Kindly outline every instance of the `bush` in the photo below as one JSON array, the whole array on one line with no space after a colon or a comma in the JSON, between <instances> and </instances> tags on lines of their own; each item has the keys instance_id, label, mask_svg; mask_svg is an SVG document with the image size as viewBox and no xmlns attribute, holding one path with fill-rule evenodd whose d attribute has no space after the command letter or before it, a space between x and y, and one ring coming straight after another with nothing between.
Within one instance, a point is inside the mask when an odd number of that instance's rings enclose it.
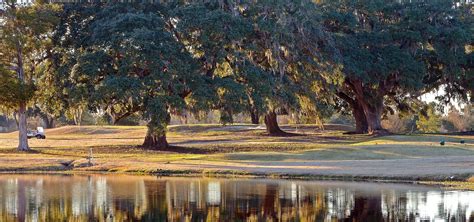
<instances>
[{"instance_id":1,"label":"bush","mask_svg":"<svg viewBox=\"0 0 474 222\"><path fill-rule=\"evenodd\" d=\"M418 120L416 122L417 129L421 132L428 133L436 133L440 131L441 127L441 115L439 115L436 111L436 105L435 103L431 103L425 107L420 113L418 116Z\"/></svg>"}]
</instances>

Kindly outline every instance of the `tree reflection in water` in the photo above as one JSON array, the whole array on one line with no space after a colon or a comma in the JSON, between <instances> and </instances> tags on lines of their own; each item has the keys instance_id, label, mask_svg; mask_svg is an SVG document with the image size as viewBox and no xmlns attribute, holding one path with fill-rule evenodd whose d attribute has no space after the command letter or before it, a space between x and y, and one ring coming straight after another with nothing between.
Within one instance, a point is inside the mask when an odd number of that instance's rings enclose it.
<instances>
[{"instance_id":1,"label":"tree reflection in water","mask_svg":"<svg viewBox=\"0 0 474 222\"><path fill-rule=\"evenodd\" d=\"M474 221L474 191L444 191L431 187L407 185L343 182L227 179L223 180L195 178L158 178L150 176L104 175L0 175L0 221L218 221L337 221L341 220L354 221L402 221L437 220Z\"/></svg>"}]
</instances>

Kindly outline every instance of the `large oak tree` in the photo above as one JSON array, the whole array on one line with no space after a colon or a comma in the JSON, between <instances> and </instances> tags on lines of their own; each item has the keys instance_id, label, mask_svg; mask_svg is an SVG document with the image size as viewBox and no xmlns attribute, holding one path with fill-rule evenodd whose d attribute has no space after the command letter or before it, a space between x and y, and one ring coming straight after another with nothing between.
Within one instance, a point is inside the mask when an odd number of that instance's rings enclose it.
<instances>
[{"instance_id":1,"label":"large oak tree","mask_svg":"<svg viewBox=\"0 0 474 222\"><path fill-rule=\"evenodd\" d=\"M136 113L141 114L142 118L147 121L148 130L143 144L145 148L156 149L165 149L169 146L165 136L172 109L185 109L190 102L196 109L201 102L205 104L207 91L206 82L206 76L201 74L191 55L177 39L170 29L168 19L163 12L164 8L159 4L107 4L105 5L69 5L62 18L64 23L62 28L65 38L58 38L59 44L68 46L65 51L59 51L59 58L58 72L63 67L67 67L62 74L67 76L68 82L58 84L64 88L62 97L66 98L67 103L83 103L91 110L104 110L112 116L114 122ZM79 34L79 40L75 34Z\"/></svg>"},{"instance_id":2,"label":"large oak tree","mask_svg":"<svg viewBox=\"0 0 474 222\"><path fill-rule=\"evenodd\" d=\"M438 87L444 83L460 86L460 80L451 82L448 80L472 78L467 76L471 69L467 58L473 55L464 48L472 43L472 13L464 7L454 7L453 2L425 1L396 2L378 1L330 1L322 6L325 28L333 34L338 49L342 57L341 65L343 66L344 82L336 94L351 107L356 123L357 132L380 133L385 132L381 124L381 119L385 109L391 104L402 108L406 106L406 101L415 98L428 89ZM468 87L460 87L461 91L469 91Z\"/></svg>"},{"instance_id":3,"label":"large oak tree","mask_svg":"<svg viewBox=\"0 0 474 222\"><path fill-rule=\"evenodd\" d=\"M338 76L330 69L334 52L330 36L326 35L320 25L315 4L310 1L293 1L281 0L277 1L203 2L192 2L177 6L173 13L176 19L176 36L199 61L203 70L214 80L213 84L219 96L214 108L221 110L221 121L226 122L232 122L232 115L236 113L245 112L251 115L253 123L259 123L259 116L264 116L267 132L272 135L280 135L284 133L277 124L277 113L286 113L291 110L299 110L309 107L313 114L319 114L314 111L317 105L323 104L320 99L323 91L330 91L325 86L334 85Z\"/></svg>"}]
</instances>

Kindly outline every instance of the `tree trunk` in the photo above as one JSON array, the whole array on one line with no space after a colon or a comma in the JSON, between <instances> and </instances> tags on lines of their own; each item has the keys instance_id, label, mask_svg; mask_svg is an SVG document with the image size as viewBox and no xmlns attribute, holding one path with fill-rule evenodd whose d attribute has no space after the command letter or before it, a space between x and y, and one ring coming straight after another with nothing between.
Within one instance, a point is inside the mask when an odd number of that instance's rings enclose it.
<instances>
[{"instance_id":1,"label":"tree trunk","mask_svg":"<svg viewBox=\"0 0 474 222\"><path fill-rule=\"evenodd\" d=\"M55 124L54 117L50 117L49 122L48 120L47 128L54 128L55 126Z\"/></svg>"},{"instance_id":2,"label":"tree trunk","mask_svg":"<svg viewBox=\"0 0 474 222\"><path fill-rule=\"evenodd\" d=\"M183 124L187 125L188 123L188 114L185 110L182 114L179 114L181 124Z\"/></svg>"},{"instance_id":3,"label":"tree trunk","mask_svg":"<svg viewBox=\"0 0 474 222\"><path fill-rule=\"evenodd\" d=\"M54 128L54 117L48 116L47 114L43 114L41 118L43 122L45 128L48 129Z\"/></svg>"},{"instance_id":4,"label":"tree trunk","mask_svg":"<svg viewBox=\"0 0 474 222\"><path fill-rule=\"evenodd\" d=\"M389 133L382 127L381 123L381 119L383 110L383 103L381 98L380 100L376 102L373 104L369 104L365 102L360 102L362 103L362 107L366 118L367 124L367 131L370 135L371 134L383 135Z\"/></svg>"},{"instance_id":5,"label":"tree trunk","mask_svg":"<svg viewBox=\"0 0 474 222\"><path fill-rule=\"evenodd\" d=\"M266 126L267 133L270 135L279 135L284 133L280 128L277 121L277 115L273 110L265 115L264 121Z\"/></svg>"},{"instance_id":6,"label":"tree trunk","mask_svg":"<svg viewBox=\"0 0 474 222\"><path fill-rule=\"evenodd\" d=\"M367 133L368 131L368 125L367 120L362 107L356 102L352 108L352 112L355 120L356 126L356 133L361 133L359 134Z\"/></svg>"},{"instance_id":7,"label":"tree trunk","mask_svg":"<svg viewBox=\"0 0 474 222\"><path fill-rule=\"evenodd\" d=\"M22 151L29 151L30 149L29 144L28 146L27 130L27 126L26 101L22 101L19 103L18 118L19 142L19 144L17 150ZM25 83L25 76L24 72L23 65L22 46L19 40L16 42L17 46L17 72L18 78L21 83Z\"/></svg>"},{"instance_id":8,"label":"tree trunk","mask_svg":"<svg viewBox=\"0 0 474 222\"><path fill-rule=\"evenodd\" d=\"M19 144L17 150L22 151L29 151L30 149L29 144L28 146L27 129L27 123L26 104L23 102L22 101L19 105L19 113L18 111L19 119L19 125L18 123L19 129Z\"/></svg>"},{"instance_id":9,"label":"tree trunk","mask_svg":"<svg viewBox=\"0 0 474 222\"><path fill-rule=\"evenodd\" d=\"M82 120L83 109L82 108L78 108L78 109L73 110L73 116L74 124L78 126L81 126Z\"/></svg>"},{"instance_id":10,"label":"tree trunk","mask_svg":"<svg viewBox=\"0 0 474 222\"><path fill-rule=\"evenodd\" d=\"M148 128L146 136L144 141L143 146L145 149L156 150L164 150L169 148L169 145L166 138L167 125L170 123L171 119L171 115L168 113L166 118L164 120L160 120L159 118L152 117L152 119L148 122L147 126Z\"/></svg>"},{"instance_id":11,"label":"tree trunk","mask_svg":"<svg viewBox=\"0 0 474 222\"><path fill-rule=\"evenodd\" d=\"M19 128L19 127L18 112L17 114L16 110L13 114L13 115L17 128Z\"/></svg>"},{"instance_id":12,"label":"tree trunk","mask_svg":"<svg viewBox=\"0 0 474 222\"><path fill-rule=\"evenodd\" d=\"M157 150L162 150L170 148L166 138L166 133L155 133L149 128L146 135L143 145L146 149Z\"/></svg>"},{"instance_id":13,"label":"tree trunk","mask_svg":"<svg viewBox=\"0 0 474 222\"><path fill-rule=\"evenodd\" d=\"M365 90L363 85L361 81L354 81L350 83L350 87L351 86L355 95L355 102L360 105L363 110L367 124L367 132L370 134L374 134L381 135L389 133L382 128L381 121L382 114L383 110L383 101L384 93L380 91L375 92L371 90Z\"/></svg>"},{"instance_id":14,"label":"tree trunk","mask_svg":"<svg viewBox=\"0 0 474 222\"><path fill-rule=\"evenodd\" d=\"M346 102L348 103L352 110L352 113L355 120L356 128L355 133L363 134L368 132L368 125L366 117L363 108L359 102L355 99L347 95L346 93L342 92L338 92L337 95Z\"/></svg>"},{"instance_id":15,"label":"tree trunk","mask_svg":"<svg viewBox=\"0 0 474 222\"><path fill-rule=\"evenodd\" d=\"M259 114L257 110L253 110L250 112L251 120L252 124L259 124Z\"/></svg>"},{"instance_id":16,"label":"tree trunk","mask_svg":"<svg viewBox=\"0 0 474 222\"><path fill-rule=\"evenodd\" d=\"M382 128L381 121L381 113L378 109L374 108L375 109L369 109L365 111L366 117L367 117L368 129L368 133L371 134L377 133L379 131L383 131L384 129Z\"/></svg>"}]
</instances>

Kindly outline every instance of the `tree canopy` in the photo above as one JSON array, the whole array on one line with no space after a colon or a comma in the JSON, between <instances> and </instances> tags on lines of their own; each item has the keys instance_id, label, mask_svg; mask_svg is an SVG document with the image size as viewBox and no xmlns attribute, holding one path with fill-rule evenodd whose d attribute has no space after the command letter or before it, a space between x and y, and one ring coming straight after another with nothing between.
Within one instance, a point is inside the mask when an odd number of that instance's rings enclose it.
<instances>
[{"instance_id":1,"label":"tree canopy","mask_svg":"<svg viewBox=\"0 0 474 222\"><path fill-rule=\"evenodd\" d=\"M421 1L345 0L316 2L309 0L178 1L117 3L113 2L49 4L39 1L33 4L18 5L15 0L8 0L2 10L0 52L0 100L4 106L23 115L30 104L51 116L67 115L79 125L83 111L106 113L114 124L130 116L138 116L147 122L148 130L143 146L154 149L167 149L166 131L172 114L191 112L198 116L211 110L219 110L222 124L232 123L234 114L244 113L252 116L252 122L258 124L262 116L269 135L286 135L278 126L277 115L292 113L308 118L318 119L331 114L335 110L349 109L355 119L357 133L386 133L380 122L385 114L394 110L415 112L419 95L442 87L446 93L438 99L446 102L453 98L465 101L473 97L473 21L471 5L449 1ZM26 132L26 115L20 118L22 132ZM21 134L23 143L20 147L25 148L26 135Z\"/></svg>"},{"instance_id":2,"label":"tree canopy","mask_svg":"<svg viewBox=\"0 0 474 222\"><path fill-rule=\"evenodd\" d=\"M71 45L70 50L59 53L72 57L57 66L70 67L65 71L69 81L66 85L64 96L69 102L69 106L85 103L90 110L103 110L110 114L114 122L136 113L140 113L143 119L148 121L148 133L144 143L145 146L167 148L165 133L171 112L176 109L185 109L191 100L194 108L205 104L202 98L212 96L205 86L208 77L201 73L193 57L177 39L171 31L169 18L160 13L162 9L160 5L124 4L111 4L102 6L70 6L81 12L96 11L92 18L85 16L80 21L88 24L81 26L77 31L83 33L79 46L73 36L59 40ZM68 26L76 26L75 19ZM71 28L65 27L64 32L70 32Z\"/></svg>"},{"instance_id":3,"label":"tree canopy","mask_svg":"<svg viewBox=\"0 0 474 222\"><path fill-rule=\"evenodd\" d=\"M9 109L15 110L19 117L19 143L18 150L24 151L29 150L27 138L27 124L26 119L27 103L33 99L37 86L36 79L48 71L48 61L50 57L49 50L51 47L50 37L54 31L54 28L57 22L56 12L60 10L58 5L37 2L33 4L22 4L14 0L5 0L0 3L0 106Z\"/></svg>"},{"instance_id":4,"label":"tree canopy","mask_svg":"<svg viewBox=\"0 0 474 222\"><path fill-rule=\"evenodd\" d=\"M332 60L336 54L331 39L322 29L316 9L316 5L310 1L261 1L257 2L244 1L237 3L224 3L214 2L185 4L177 7L174 11L176 21L176 31L178 38L199 61L203 70L214 80L214 86L219 98L214 108L221 110L221 122L232 122L232 114L243 112L251 114L253 123L258 123L260 115L265 115L266 130L271 134L277 134L282 132L276 122L276 112L286 113L290 110L299 110L304 107L309 111L314 111L313 107L324 103L321 99L324 91L329 91L323 86L331 86L337 83L339 77L335 71Z\"/></svg>"},{"instance_id":5,"label":"tree canopy","mask_svg":"<svg viewBox=\"0 0 474 222\"><path fill-rule=\"evenodd\" d=\"M392 105L402 109L407 108L407 100L414 99L421 93L444 84L449 86L448 95L456 89L464 93L470 90L468 86L463 88L463 80L471 78L469 59L473 55L464 48L472 44L472 23L472 15L467 6L461 5L455 8L452 2L447 1L439 2L415 1L408 3L377 1L335 1L322 6L325 27L332 33L338 49L342 56L344 83L338 90L337 95L349 104L356 120L358 132L376 133L383 130L381 123L381 118L386 108Z\"/></svg>"}]
</instances>

